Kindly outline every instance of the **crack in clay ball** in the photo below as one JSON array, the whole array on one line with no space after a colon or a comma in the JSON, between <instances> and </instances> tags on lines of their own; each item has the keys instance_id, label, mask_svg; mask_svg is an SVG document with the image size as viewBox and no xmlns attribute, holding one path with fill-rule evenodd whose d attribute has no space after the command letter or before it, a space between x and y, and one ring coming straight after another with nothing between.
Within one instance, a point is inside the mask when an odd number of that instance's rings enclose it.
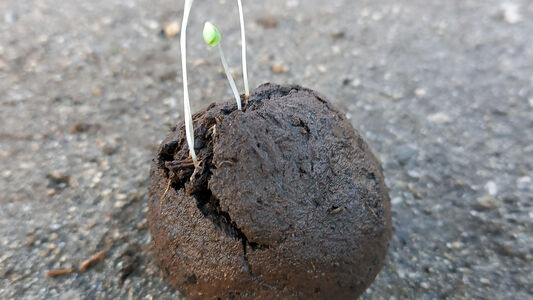
<instances>
[{"instance_id":1,"label":"crack in clay ball","mask_svg":"<svg viewBox=\"0 0 533 300\"><path fill-rule=\"evenodd\" d=\"M252 93L243 111L238 111L235 104L214 104L194 115L195 145L199 165L195 168L189 156L183 124L173 130L160 146L152 167L148 218L155 256L165 276L174 287L186 293L188 299L355 299L372 283L382 266L391 236L391 219L390 202L380 164L361 137L342 114L318 93L301 87L264 84Z\"/></svg>"}]
</instances>

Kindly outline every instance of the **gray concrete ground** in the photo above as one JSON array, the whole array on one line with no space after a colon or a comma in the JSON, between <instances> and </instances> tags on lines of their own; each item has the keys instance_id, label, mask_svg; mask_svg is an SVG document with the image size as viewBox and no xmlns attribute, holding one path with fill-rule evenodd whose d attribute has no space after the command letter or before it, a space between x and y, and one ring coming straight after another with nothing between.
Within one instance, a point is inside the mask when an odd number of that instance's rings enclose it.
<instances>
[{"instance_id":1,"label":"gray concrete ground","mask_svg":"<svg viewBox=\"0 0 533 300\"><path fill-rule=\"evenodd\" d=\"M533 295L533 2L526 0L383 0L244 1L249 41L249 59L251 86L264 82L297 83L321 91L346 113L383 163L393 205L394 233L386 265L363 299L532 299ZM0 298L11 299L102 299L106 298L159 299L180 297L161 277L151 257L145 218L149 162L169 127L183 118L178 38L160 33L167 24L180 21L182 1L156 0L57 1L53 0L4 0L0 2L0 278ZM189 35L191 100L195 111L218 99L232 100L217 54L200 40L203 21L210 19L222 29L224 49L237 78L241 78L238 17L235 0L197 1L193 9ZM101 250L107 250L104 260L88 270L54 278L46 278L47 270L72 268Z\"/></svg>"}]
</instances>

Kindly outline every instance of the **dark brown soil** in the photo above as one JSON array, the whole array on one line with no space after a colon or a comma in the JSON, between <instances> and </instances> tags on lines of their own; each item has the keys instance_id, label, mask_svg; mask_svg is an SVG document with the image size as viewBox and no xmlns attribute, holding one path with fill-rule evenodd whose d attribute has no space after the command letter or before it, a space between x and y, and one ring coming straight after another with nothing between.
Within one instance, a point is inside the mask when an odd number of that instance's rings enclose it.
<instances>
[{"instance_id":1,"label":"dark brown soil","mask_svg":"<svg viewBox=\"0 0 533 300\"><path fill-rule=\"evenodd\" d=\"M314 91L297 86L283 86L265 83L252 93L244 111L237 111L235 104L212 105L195 115L195 148L200 162L196 170L189 158L183 124L173 130L161 145L152 167L148 218L155 255L164 274L174 287L185 292L189 298L318 299L355 299L370 285L381 268L391 236L391 219L390 202L380 164L361 137L346 119L325 98ZM165 197L161 199L171 179L172 184Z\"/></svg>"}]
</instances>

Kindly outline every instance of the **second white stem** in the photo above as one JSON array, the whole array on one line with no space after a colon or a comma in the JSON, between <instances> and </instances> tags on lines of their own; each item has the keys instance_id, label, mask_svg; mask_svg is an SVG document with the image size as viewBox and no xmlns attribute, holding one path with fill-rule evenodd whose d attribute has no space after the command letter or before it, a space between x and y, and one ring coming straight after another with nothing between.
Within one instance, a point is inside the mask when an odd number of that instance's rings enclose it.
<instances>
[{"instance_id":1,"label":"second white stem","mask_svg":"<svg viewBox=\"0 0 533 300\"><path fill-rule=\"evenodd\" d=\"M248 80L247 67L246 46L245 26L244 21L244 15L241 0L237 0L238 2L241 29L242 51L242 59L243 75L245 90L245 97L247 98L249 95L249 89Z\"/></svg>"},{"instance_id":2,"label":"second white stem","mask_svg":"<svg viewBox=\"0 0 533 300\"><path fill-rule=\"evenodd\" d=\"M182 68L184 96L184 111L185 117L186 137L187 143L189 147L189 151L195 165L197 164L197 159L196 154L194 148L194 129L192 120L192 116L190 106L188 86L187 66L186 41L186 34L188 21L191 8L193 0L186 0L184 7L184 14L182 24L182 28L180 42L181 50Z\"/></svg>"},{"instance_id":3,"label":"second white stem","mask_svg":"<svg viewBox=\"0 0 533 300\"><path fill-rule=\"evenodd\" d=\"M236 100L238 109L242 110L241 104L241 100L234 80L232 76L227 63L222 49L221 44L220 44L216 47L218 48L222 63L224 69L234 95Z\"/></svg>"}]
</instances>

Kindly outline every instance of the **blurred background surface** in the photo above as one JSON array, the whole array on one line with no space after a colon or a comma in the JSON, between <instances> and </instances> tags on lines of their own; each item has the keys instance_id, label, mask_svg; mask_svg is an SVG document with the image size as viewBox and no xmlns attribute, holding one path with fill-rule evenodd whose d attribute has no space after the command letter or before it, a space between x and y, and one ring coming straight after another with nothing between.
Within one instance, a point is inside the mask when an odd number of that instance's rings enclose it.
<instances>
[{"instance_id":1,"label":"blurred background surface","mask_svg":"<svg viewBox=\"0 0 533 300\"><path fill-rule=\"evenodd\" d=\"M250 86L254 87L266 81L299 84L320 91L343 110L382 161L392 200L394 231L386 265L363 299L428 299L443 298L526 299L533 295L533 5L530 0L452 0L447 1L407 0L308 0L266 1L244 1L247 32ZM103 1L7 0L0 1L0 270L0 298L24 298L100 299L105 298L163 299L179 296L159 275L159 270L151 258L145 217L149 165L158 144L166 136L169 127L183 119L179 50L179 31L183 2L163 0L107 0ZM224 50L242 92L238 12L235 0L195 1L189 29L189 77L193 112L213 102L233 100L216 52L202 42L201 31L204 21L210 20L221 29ZM107 250L104 260L86 272L76 271L78 264L101 250ZM75 268L71 275L47 278L47 270Z\"/></svg>"}]
</instances>

